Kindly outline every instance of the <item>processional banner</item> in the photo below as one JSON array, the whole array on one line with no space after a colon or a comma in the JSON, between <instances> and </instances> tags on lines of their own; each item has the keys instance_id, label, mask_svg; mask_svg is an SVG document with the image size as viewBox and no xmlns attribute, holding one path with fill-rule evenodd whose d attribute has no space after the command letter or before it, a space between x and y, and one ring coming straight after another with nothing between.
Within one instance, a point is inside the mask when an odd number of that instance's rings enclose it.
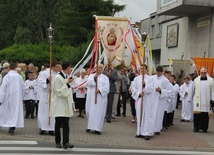
<instances>
[{"instance_id":1,"label":"processional banner","mask_svg":"<svg viewBox=\"0 0 214 155\"><path fill-rule=\"evenodd\" d=\"M176 77L176 81L180 86L183 83L184 77L188 76L190 74L191 64L191 60L173 60L173 73Z\"/></svg>"},{"instance_id":2,"label":"processional banner","mask_svg":"<svg viewBox=\"0 0 214 155\"><path fill-rule=\"evenodd\" d=\"M104 49L104 51L108 60L108 62L112 62L115 58L119 60L123 58L123 54L125 49L125 35L127 31L128 25L128 18L112 17L97 16L96 18L97 22L98 34L98 40L99 38L101 42Z\"/></svg>"},{"instance_id":3,"label":"processional banner","mask_svg":"<svg viewBox=\"0 0 214 155\"><path fill-rule=\"evenodd\" d=\"M201 58L195 57L191 59L194 61L196 69L197 69L197 70L199 74L200 69L203 67L205 67L206 68L209 75L211 76L214 71L214 58Z\"/></svg>"}]
</instances>

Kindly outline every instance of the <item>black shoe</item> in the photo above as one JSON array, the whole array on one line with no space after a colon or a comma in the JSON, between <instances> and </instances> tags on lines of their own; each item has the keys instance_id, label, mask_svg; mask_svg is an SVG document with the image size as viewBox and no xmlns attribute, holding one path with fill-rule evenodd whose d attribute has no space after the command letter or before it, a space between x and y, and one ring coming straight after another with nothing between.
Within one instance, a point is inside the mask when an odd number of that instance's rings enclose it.
<instances>
[{"instance_id":1,"label":"black shoe","mask_svg":"<svg viewBox=\"0 0 214 155\"><path fill-rule=\"evenodd\" d=\"M193 131L194 132L199 132L199 129L194 128Z\"/></svg>"},{"instance_id":2,"label":"black shoe","mask_svg":"<svg viewBox=\"0 0 214 155\"><path fill-rule=\"evenodd\" d=\"M205 133L209 132L207 130L203 130L204 134Z\"/></svg>"},{"instance_id":3,"label":"black shoe","mask_svg":"<svg viewBox=\"0 0 214 155\"><path fill-rule=\"evenodd\" d=\"M121 114L116 114L116 116L121 116Z\"/></svg>"},{"instance_id":4,"label":"black shoe","mask_svg":"<svg viewBox=\"0 0 214 155\"><path fill-rule=\"evenodd\" d=\"M155 132L155 135L160 135L160 132Z\"/></svg>"},{"instance_id":5,"label":"black shoe","mask_svg":"<svg viewBox=\"0 0 214 155\"><path fill-rule=\"evenodd\" d=\"M63 149L72 148L75 146L69 143L65 143L67 144L63 145Z\"/></svg>"},{"instance_id":6,"label":"black shoe","mask_svg":"<svg viewBox=\"0 0 214 155\"><path fill-rule=\"evenodd\" d=\"M181 119L180 122L185 122L185 120Z\"/></svg>"},{"instance_id":7,"label":"black shoe","mask_svg":"<svg viewBox=\"0 0 214 155\"><path fill-rule=\"evenodd\" d=\"M90 132L91 130L90 129L86 129L86 132Z\"/></svg>"},{"instance_id":8,"label":"black shoe","mask_svg":"<svg viewBox=\"0 0 214 155\"><path fill-rule=\"evenodd\" d=\"M165 131L169 129L166 127L164 127L163 130L164 131Z\"/></svg>"},{"instance_id":9,"label":"black shoe","mask_svg":"<svg viewBox=\"0 0 214 155\"><path fill-rule=\"evenodd\" d=\"M81 115L76 116L79 117L81 117Z\"/></svg>"},{"instance_id":10,"label":"black shoe","mask_svg":"<svg viewBox=\"0 0 214 155\"><path fill-rule=\"evenodd\" d=\"M40 130L39 134L42 135L46 134L45 133L45 131L44 130Z\"/></svg>"},{"instance_id":11,"label":"black shoe","mask_svg":"<svg viewBox=\"0 0 214 155\"><path fill-rule=\"evenodd\" d=\"M101 132L100 131L96 131L95 129L95 134L100 135L101 135Z\"/></svg>"},{"instance_id":12,"label":"black shoe","mask_svg":"<svg viewBox=\"0 0 214 155\"><path fill-rule=\"evenodd\" d=\"M10 130L7 132L11 135L14 135L14 130Z\"/></svg>"},{"instance_id":13,"label":"black shoe","mask_svg":"<svg viewBox=\"0 0 214 155\"><path fill-rule=\"evenodd\" d=\"M55 135L54 131L49 131L49 135L54 136L55 136Z\"/></svg>"},{"instance_id":14,"label":"black shoe","mask_svg":"<svg viewBox=\"0 0 214 155\"><path fill-rule=\"evenodd\" d=\"M61 144L60 143L56 143L56 148L62 148Z\"/></svg>"},{"instance_id":15,"label":"black shoe","mask_svg":"<svg viewBox=\"0 0 214 155\"><path fill-rule=\"evenodd\" d=\"M126 117L126 114L125 113L121 114L124 116L122 117Z\"/></svg>"},{"instance_id":16,"label":"black shoe","mask_svg":"<svg viewBox=\"0 0 214 155\"><path fill-rule=\"evenodd\" d=\"M30 118L28 117L30 116L25 116L26 119Z\"/></svg>"},{"instance_id":17,"label":"black shoe","mask_svg":"<svg viewBox=\"0 0 214 155\"><path fill-rule=\"evenodd\" d=\"M34 116L31 116L31 119L34 119Z\"/></svg>"},{"instance_id":18,"label":"black shoe","mask_svg":"<svg viewBox=\"0 0 214 155\"><path fill-rule=\"evenodd\" d=\"M148 136L144 136L145 141L146 140L150 140L150 137Z\"/></svg>"},{"instance_id":19,"label":"black shoe","mask_svg":"<svg viewBox=\"0 0 214 155\"><path fill-rule=\"evenodd\" d=\"M107 119L107 123L111 123L111 120L109 119Z\"/></svg>"},{"instance_id":20,"label":"black shoe","mask_svg":"<svg viewBox=\"0 0 214 155\"><path fill-rule=\"evenodd\" d=\"M137 135L134 137L138 138L142 138L142 136L141 135Z\"/></svg>"}]
</instances>

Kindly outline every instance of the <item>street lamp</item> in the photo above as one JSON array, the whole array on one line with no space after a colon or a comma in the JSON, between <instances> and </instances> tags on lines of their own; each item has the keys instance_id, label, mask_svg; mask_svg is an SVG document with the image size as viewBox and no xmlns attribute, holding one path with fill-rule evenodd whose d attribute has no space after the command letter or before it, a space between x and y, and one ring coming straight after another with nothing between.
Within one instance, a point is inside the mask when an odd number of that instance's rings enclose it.
<instances>
[{"instance_id":1,"label":"street lamp","mask_svg":"<svg viewBox=\"0 0 214 155\"><path fill-rule=\"evenodd\" d=\"M142 42L144 45L147 38L148 34L145 32L143 32L142 35Z\"/></svg>"},{"instance_id":2,"label":"street lamp","mask_svg":"<svg viewBox=\"0 0 214 155\"><path fill-rule=\"evenodd\" d=\"M49 59L50 63L49 61L50 65L50 70L49 74L51 78L52 63L52 50L53 36L53 29L51 25L51 22L50 25L48 29L47 30L48 40L50 44L50 61ZM49 111L50 113L51 99L51 80L49 83ZM48 125L50 125L50 117L49 115L48 121Z\"/></svg>"},{"instance_id":3,"label":"street lamp","mask_svg":"<svg viewBox=\"0 0 214 155\"><path fill-rule=\"evenodd\" d=\"M53 41L53 29L51 23L50 24L49 28L47 28L47 32L49 44L50 43L54 42Z\"/></svg>"},{"instance_id":4,"label":"street lamp","mask_svg":"<svg viewBox=\"0 0 214 155\"><path fill-rule=\"evenodd\" d=\"M112 17L114 17L115 13L115 9L113 7L112 12Z\"/></svg>"}]
</instances>

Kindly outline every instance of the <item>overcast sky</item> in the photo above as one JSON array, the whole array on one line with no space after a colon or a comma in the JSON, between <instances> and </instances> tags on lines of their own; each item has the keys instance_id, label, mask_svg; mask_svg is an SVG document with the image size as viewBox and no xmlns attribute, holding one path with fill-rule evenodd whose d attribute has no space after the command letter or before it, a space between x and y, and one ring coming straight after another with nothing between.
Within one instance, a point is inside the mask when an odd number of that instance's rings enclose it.
<instances>
[{"instance_id":1,"label":"overcast sky","mask_svg":"<svg viewBox=\"0 0 214 155\"><path fill-rule=\"evenodd\" d=\"M122 12L117 13L116 12L115 17L129 17L127 18L131 19L131 23L139 22L139 21L148 17L149 17L150 14L156 11L157 4L157 0L114 0L115 4L126 5L126 9Z\"/></svg>"}]
</instances>

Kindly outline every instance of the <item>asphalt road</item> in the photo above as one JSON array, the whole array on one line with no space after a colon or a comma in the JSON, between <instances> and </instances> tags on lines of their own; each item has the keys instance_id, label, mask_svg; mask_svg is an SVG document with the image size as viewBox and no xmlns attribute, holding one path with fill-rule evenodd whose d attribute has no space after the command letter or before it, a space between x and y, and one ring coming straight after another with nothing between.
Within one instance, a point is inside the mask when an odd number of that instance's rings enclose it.
<instances>
[{"instance_id":1,"label":"asphalt road","mask_svg":"<svg viewBox=\"0 0 214 155\"><path fill-rule=\"evenodd\" d=\"M184 151L175 151L155 150L131 149L118 148L102 147L103 148L93 145L89 146L79 145L76 146L72 149L59 149L54 147L53 143L47 142L27 141L14 141L2 140L4 141L0 141L0 155L36 155L40 154L47 155L64 155L68 154L77 155L125 155L140 155L138 154L145 155L213 155L213 153L211 152L204 152Z\"/></svg>"}]
</instances>

